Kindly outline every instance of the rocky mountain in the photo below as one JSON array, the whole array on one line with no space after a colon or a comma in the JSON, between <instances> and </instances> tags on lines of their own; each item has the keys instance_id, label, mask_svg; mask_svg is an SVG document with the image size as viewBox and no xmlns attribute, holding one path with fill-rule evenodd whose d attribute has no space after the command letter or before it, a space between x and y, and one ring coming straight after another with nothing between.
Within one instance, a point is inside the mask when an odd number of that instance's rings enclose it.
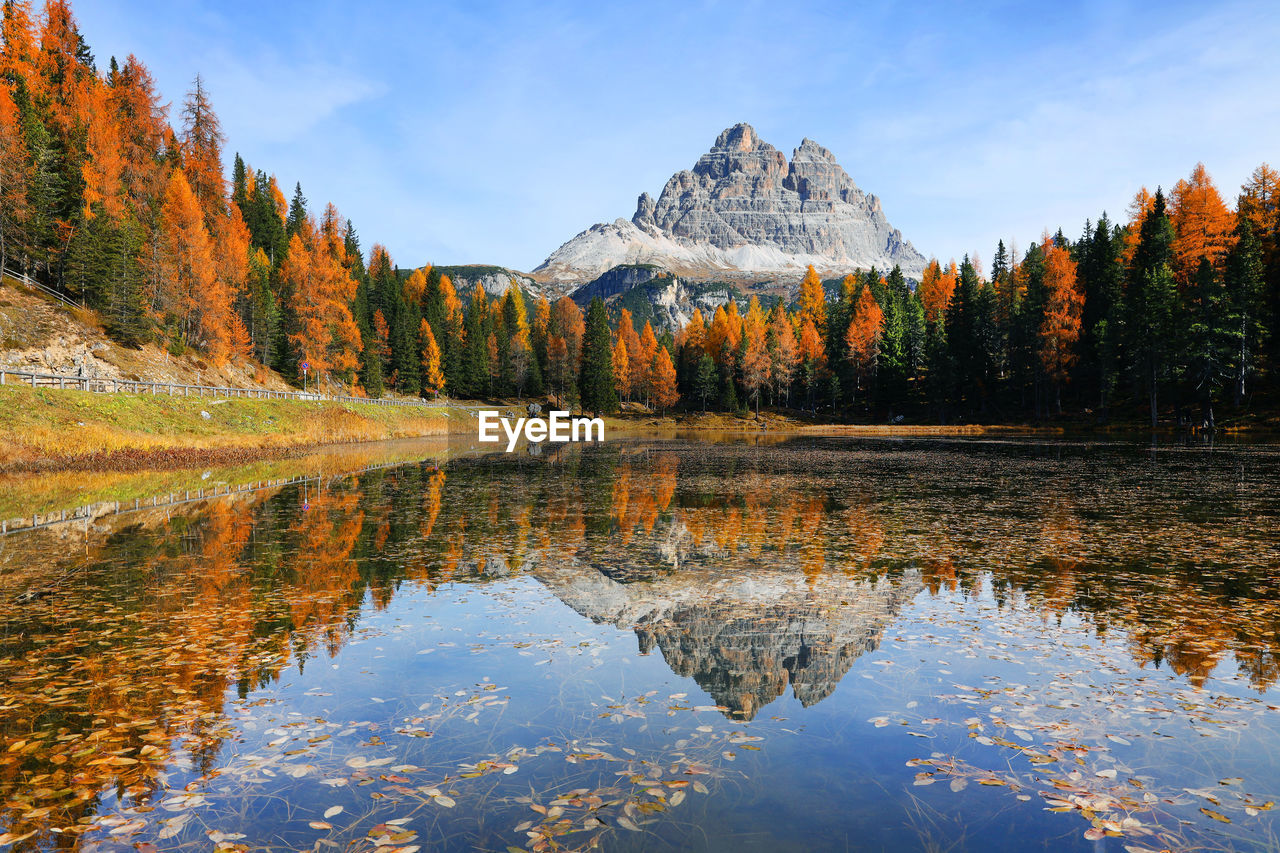
<instances>
[{"instance_id":1,"label":"rocky mountain","mask_svg":"<svg viewBox=\"0 0 1280 853\"><path fill-rule=\"evenodd\" d=\"M689 322L695 309L700 309L706 317L713 316L716 308L741 295L741 291L726 282L691 281L679 278L669 271L653 265L622 265L612 268L593 281L582 285L572 292L571 298L585 309L593 298L601 298L615 315L622 308L629 309L636 325L641 328L645 322L651 322L656 332L667 330L674 332ZM791 297L785 287L783 293Z\"/></svg>"},{"instance_id":2,"label":"rocky mountain","mask_svg":"<svg viewBox=\"0 0 1280 853\"><path fill-rule=\"evenodd\" d=\"M477 284L481 285L490 297L499 297L503 296L513 280L527 293L537 296L546 294L550 299L563 294L559 291L548 291L543 285L524 274L502 267L476 264L468 265L442 266L437 268L443 275L448 275L458 293L469 294Z\"/></svg>"},{"instance_id":3,"label":"rocky mountain","mask_svg":"<svg viewBox=\"0 0 1280 853\"><path fill-rule=\"evenodd\" d=\"M788 160L782 152L760 139L750 124L738 124L722 132L709 152L701 156L692 169L673 174L656 200L647 193L641 194L633 218L594 225L557 249L531 275L549 283L592 281L616 265L655 264L686 278L741 278L772 279L800 274L810 263L825 274L843 274L874 265L886 269L898 264L908 276L920 276L926 260L886 219L878 198L859 189L830 151L806 137Z\"/></svg>"}]
</instances>

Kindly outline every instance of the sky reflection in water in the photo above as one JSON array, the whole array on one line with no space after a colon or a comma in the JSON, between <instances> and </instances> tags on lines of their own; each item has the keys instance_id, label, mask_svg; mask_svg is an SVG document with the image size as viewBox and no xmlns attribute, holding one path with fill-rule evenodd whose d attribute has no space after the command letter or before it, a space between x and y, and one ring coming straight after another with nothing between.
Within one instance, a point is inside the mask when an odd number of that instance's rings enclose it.
<instances>
[{"instance_id":1,"label":"sky reflection in water","mask_svg":"<svg viewBox=\"0 0 1280 853\"><path fill-rule=\"evenodd\" d=\"M1274 848L1280 734L1277 576L1280 572L1280 456L1266 448L1146 451L1111 445L805 439L763 446L638 440L552 454L417 463L0 538L4 601L30 588L48 593L7 610L0 625L0 833L18 849L405 849L1009 850Z\"/></svg>"}]
</instances>

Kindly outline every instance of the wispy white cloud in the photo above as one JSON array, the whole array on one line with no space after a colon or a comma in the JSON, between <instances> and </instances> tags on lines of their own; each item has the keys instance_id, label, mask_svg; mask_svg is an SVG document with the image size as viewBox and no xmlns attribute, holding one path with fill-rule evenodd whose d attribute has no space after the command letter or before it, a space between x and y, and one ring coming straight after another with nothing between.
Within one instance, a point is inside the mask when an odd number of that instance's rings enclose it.
<instances>
[{"instance_id":1,"label":"wispy white cloud","mask_svg":"<svg viewBox=\"0 0 1280 853\"><path fill-rule=\"evenodd\" d=\"M275 55L244 58L220 50L210 63L217 73L213 82L219 101L219 113L225 125L253 141L268 144L289 143L314 132L321 123L337 114L345 107L388 94L390 83L367 78L364 73L353 68L311 60L299 64Z\"/></svg>"}]
</instances>

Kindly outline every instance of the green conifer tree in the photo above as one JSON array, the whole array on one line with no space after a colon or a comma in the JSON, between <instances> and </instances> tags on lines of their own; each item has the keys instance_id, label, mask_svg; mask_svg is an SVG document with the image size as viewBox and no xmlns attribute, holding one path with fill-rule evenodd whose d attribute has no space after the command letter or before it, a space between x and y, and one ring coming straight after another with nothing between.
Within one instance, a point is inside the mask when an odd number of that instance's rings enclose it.
<instances>
[{"instance_id":1,"label":"green conifer tree","mask_svg":"<svg viewBox=\"0 0 1280 853\"><path fill-rule=\"evenodd\" d=\"M597 416L602 413L611 413L617 409L618 401L612 373L612 343L607 313L603 302L597 297L592 300L588 308L582 347L581 366L578 385L581 405L585 411L590 411Z\"/></svg>"}]
</instances>

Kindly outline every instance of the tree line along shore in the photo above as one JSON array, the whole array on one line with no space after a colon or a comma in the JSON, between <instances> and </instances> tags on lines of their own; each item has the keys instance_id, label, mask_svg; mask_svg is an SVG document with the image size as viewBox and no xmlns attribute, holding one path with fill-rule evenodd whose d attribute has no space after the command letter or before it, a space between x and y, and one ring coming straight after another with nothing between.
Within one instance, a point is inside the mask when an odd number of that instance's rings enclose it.
<instances>
[{"instance_id":1,"label":"tree line along shore","mask_svg":"<svg viewBox=\"0 0 1280 853\"><path fill-rule=\"evenodd\" d=\"M275 175L233 156L228 181L223 135L210 93L198 76L172 116L141 59L95 58L66 0L47 0L39 14L24 0L4 3L0 52L0 262L95 309L108 335L125 345L155 344L177 355L193 348L215 364L260 362L296 386L321 375L359 394L465 398L549 395L559 403L601 413L636 403L657 414L778 408L836 423L1018 423L1058 419L1202 427L1263 422L1276 409L1280 310L1280 181L1271 166L1260 165L1229 204L1201 164L1166 193L1139 189L1122 222L1103 213L1072 240L1059 228L1019 251L1001 241L986 266L977 256L928 265L917 283L898 270L863 270L826 283L810 268L795 294L730 299L671 330L640 325L616 305L530 298L516 286L493 298L480 287L462 295L435 267L400 269L379 243L365 252L354 225L332 204L312 206L298 184L288 200Z\"/></svg>"}]
</instances>

